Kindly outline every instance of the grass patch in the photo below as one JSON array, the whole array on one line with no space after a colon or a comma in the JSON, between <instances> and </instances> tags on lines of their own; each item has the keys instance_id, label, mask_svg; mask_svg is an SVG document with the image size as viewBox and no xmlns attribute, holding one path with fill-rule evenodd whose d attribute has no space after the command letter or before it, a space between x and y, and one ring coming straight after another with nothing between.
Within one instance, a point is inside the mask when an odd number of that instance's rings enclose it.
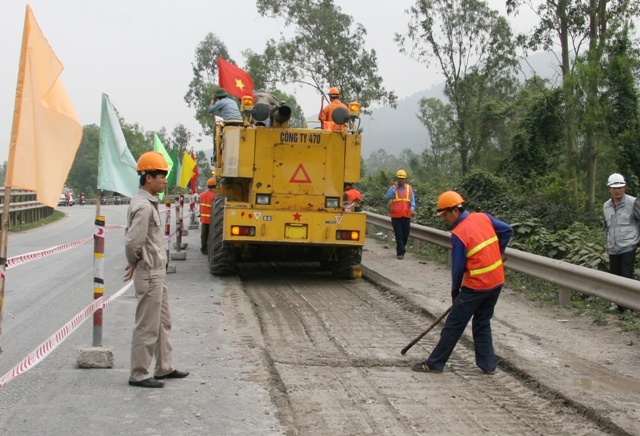
<instances>
[{"instance_id":1,"label":"grass patch","mask_svg":"<svg viewBox=\"0 0 640 436\"><path fill-rule=\"evenodd\" d=\"M506 278L505 287L509 288L522 294L528 299L548 305L557 305L558 303L559 287L539 279L535 278L519 273L510 270L506 270Z\"/></svg>"},{"instance_id":2,"label":"grass patch","mask_svg":"<svg viewBox=\"0 0 640 436\"><path fill-rule=\"evenodd\" d=\"M634 333L640 337L640 321L637 316L635 312L631 312L629 313L623 313L618 315L619 319L619 324L622 329L626 331Z\"/></svg>"},{"instance_id":3,"label":"grass patch","mask_svg":"<svg viewBox=\"0 0 640 436\"><path fill-rule=\"evenodd\" d=\"M64 213L56 210L53 214L47 217L37 221L30 223L21 224L16 226L9 226L9 232L21 232L37 228L56 221L66 216Z\"/></svg>"}]
</instances>

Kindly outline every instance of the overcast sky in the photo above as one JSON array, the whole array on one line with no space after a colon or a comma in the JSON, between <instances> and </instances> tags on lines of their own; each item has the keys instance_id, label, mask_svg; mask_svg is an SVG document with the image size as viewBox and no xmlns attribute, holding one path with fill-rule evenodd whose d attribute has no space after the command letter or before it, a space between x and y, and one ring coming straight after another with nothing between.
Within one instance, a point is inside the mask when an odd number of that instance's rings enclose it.
<instances>
[{"instance_id":1,"label":"overcast sky","mask_svg":"<svg viewBox=\"0 0 640 436\"><path fill-rule=\"evenodd\" d=\"M191 65L196 47L210 31L215 33L226 45L233 59L241 66L245 63L241 53L247 47L260 54L268 38L278 38L283 28L283 21L259 17L254 0L236 0L232 2L216 0L115 0L105 1L75 0L31 0L30 4L41 29L64 66L61 78L82 124L100 123L101 93L107 93L115 107L128 123L137 123L147 131L165 127L170 133L177 124L184 124L197 138L200 128L183 99L192 76ZM394 32L406 32L408 17L404 12L416 0L335 0L336 4L367 29L366 49L376 49L380 74L386 89L391 90L401 99L441 81L441 76L399 52L393 40ZM0 20L0 162L7 160L15 95L16 80L26 3L18 0L2 0ZM319 111L320 96L311 91L298 88L282 88L295 93L307 117ZM191 142L196 150L210 147L212 142L208 139L201 143ZM501 0L491 0L493 7L503 9Z\"/></svg>"}]
</instances>

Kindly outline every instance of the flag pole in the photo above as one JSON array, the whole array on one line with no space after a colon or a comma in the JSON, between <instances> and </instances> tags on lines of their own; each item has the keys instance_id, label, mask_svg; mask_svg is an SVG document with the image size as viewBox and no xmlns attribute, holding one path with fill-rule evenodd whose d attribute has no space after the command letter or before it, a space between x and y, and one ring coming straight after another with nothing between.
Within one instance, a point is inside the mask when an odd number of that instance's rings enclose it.
<instances>
[{"instance_id":1,"label":"flag pole","mask_svg":"<svg viewBox=\"0 0 640 436\"><path fill-rule=\"evenodd\" d=\"M1 231L0 260L0 336L2 333L2 323L3 318L4 296L5 282L6 260L8 241L9 213L11 193L11 187L4 187L4 202L3 206ZM0 346L0 353L2 352L2 348Z\"/></svg>"}]
</instances>

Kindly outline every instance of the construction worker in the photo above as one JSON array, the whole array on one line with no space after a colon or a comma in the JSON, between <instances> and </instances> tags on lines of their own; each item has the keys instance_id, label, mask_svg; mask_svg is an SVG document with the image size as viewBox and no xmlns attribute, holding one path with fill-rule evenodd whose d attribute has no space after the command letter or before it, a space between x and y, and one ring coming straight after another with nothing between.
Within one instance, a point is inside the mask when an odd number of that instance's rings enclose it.
<instances>
[{"instance_id":1,"label":"construction worker","mask_svg":"<svg viewBox=\"0 0 640 436\"><path fill-rule=\"evenodd\" d=\"M346 182L344 185L343 204L346 206L353 207L354 211L358 212L361 211L361 206L363 197L359 191L353 187L352 183Z\"/></svg>"},{"instance_id":2,"label":"construction worker","mask_svg":"<svg viewBox=\"0 0 640 436\"><path fill-rule=\"evenodd\" d=\"M406 252L406 245L408 241L410 230L411 217L414 215L416 206L415 197L412 186L406 183L407 175L405 170L401 169L396 172L396 183L390 187L386 194L386 198L390 200L390 215L396 241L396 247L397 259L402 260Z\"/></svg>"},{"instance_id":3,"label":"construction worker","mask_svg":"<svg viewBox=\"0 0 640 436\"><path fill-rule=\"evenodd\" d=\"M340 101L340 90L336 87L332 87L329 91L330 104L323 108L319 114L318 118L322 123L322 130L330 130L339 131L343 129L342 125L335 124L332 119L332 113L336 108L341 107L348 111L348 107Z\"/></svg>"},{"instance_id":4,"label":"construction worker","mask_svg":"<svg viewBox=\"0 0 640 436\"><path fill-rule=\"evenodd\" d=\"M603 206L606 250L609 260L611 273L620 276L633 279L634 269L637 247L640 240L640 200L625 193L626 189L626 182L622 174L614 173L609 178L607 184L611 197ZM617 311L624 313L630 313L630 309L617 305Z\"/></svg>"},{"instance_id":5,"label":"construction worker","mask_svg":"<svg viewBox=\"0 0 640 436\"><path fill-rule=\"evenodd\" d=\"M494 374L496 365L490 322L505 279L502 256L513 233L513 229L507 224L484 213L470 213L463 208L464 199L456 191L447 191L439 196L437 202L437 215L442 216L452 229L451 240L452 284L451 288L452 308L448 316L439 341L427 360L412 365L413 371L440 373L471 318L473 317L472 326L476 363L485 374Z\"/></svg>"},{"instance_id":6,"label":"construction worker","mask_svg":"<svg viewBox=\"0 0 640 436\"><path fill-rule=\"evenodd\" d=\"M131 369L129 385L148 388L161 388L165 385L158 379L185 378L190 373L175 369L172 364L172 346L170 341L171 319L168 302L168 289L165 283L167 261L165 252L164 233L158 208L158 199L156 195L164 191L167 184L166 176L170 170L162 154L153 150L141 155L137 163L137 171L140 177L140 188L137 195L132 198L127 213L127 226L125 232L125 252L128 264L125 269L125 282L133 278L137 300L137 305L131 347ZM149 367L155 357L154 378L149 371Z\"/></svg>"},{"instance_id":7,"label":"construction worker","mask_svg":"<svg viewBox=\"0 0 640 436\"><path fill-rule=\"evenodd\" d=\"M228 97L227 93L222 87L221 89L216 90L208 108L209 113L219 112L223 120L242 120L242 116L235 101Z\"/></svg>"},{"instance_id":8,"label":"construction worker","mask_svg":"<svg viewBox=\"0 0 640 436\"><path fill-rule=\"evenodd\" d=\"M206 255L208 252L208 241L211 218L211 213L213 200L216 194L213 190L216 185L216 181L214 177L207 179L207 185L208 189L200 195L200 221L202 225L201 232L201 253Z\"/></svg>"}]
</instances>

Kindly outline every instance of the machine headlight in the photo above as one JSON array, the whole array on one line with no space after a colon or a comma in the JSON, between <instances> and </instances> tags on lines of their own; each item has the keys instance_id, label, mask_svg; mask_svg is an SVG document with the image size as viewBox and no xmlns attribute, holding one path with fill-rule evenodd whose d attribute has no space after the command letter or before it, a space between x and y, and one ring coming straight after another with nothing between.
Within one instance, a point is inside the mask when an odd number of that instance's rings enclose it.
<instances>
[{"instance_id":1,"label":"machine headlight","mask_svg":"<svg viewBox=\"0 0 640 436\"><path fill-rule=\"evenodd\" d=\"M336 197L326 197L325 207L328 209L331 208L339 208L340 206L340 198Z\"/></svg>"},{"instance_id":2,"label":"machine headlight","mask_svg":"<svg viewBox=\"0 0 640 436\"><path fill-rule=\"evenodd\" d=\"M256 204L263 205L269 205L270 203L270 195L268 194L257 194L256 199Z\"/></svg>"}]
</instances>

